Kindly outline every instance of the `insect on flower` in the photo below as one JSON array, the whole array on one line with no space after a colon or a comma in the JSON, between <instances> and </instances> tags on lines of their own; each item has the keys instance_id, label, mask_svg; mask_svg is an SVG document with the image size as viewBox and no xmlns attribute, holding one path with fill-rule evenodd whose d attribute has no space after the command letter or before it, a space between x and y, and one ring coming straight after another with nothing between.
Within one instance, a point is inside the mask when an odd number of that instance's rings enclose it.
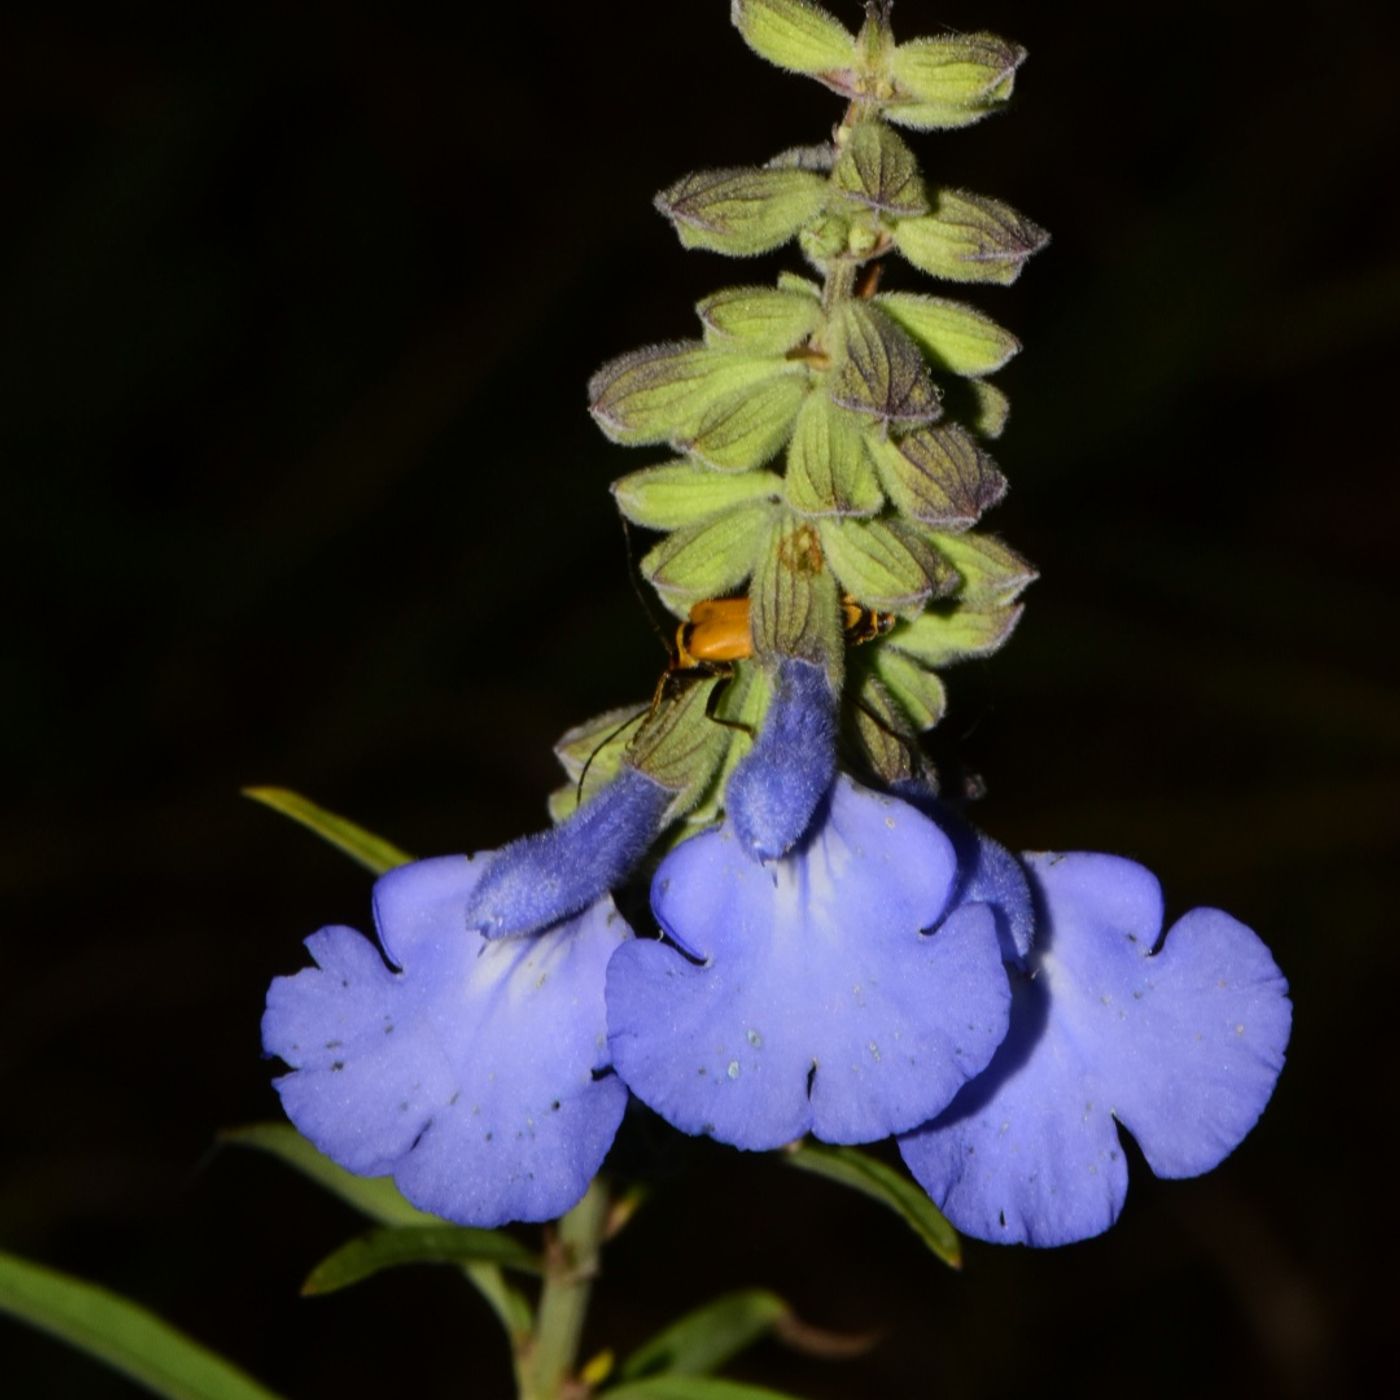
<instances>
[{"instance_id":1,"label":"insect on flower","mask_svg":"<svg viewBox=\"0 0 1400 1400\"><path fill-rule=\"evenodd\" d=\"M585 781L597 754L628 728L655 715L668 698L677 694L679 688L709 680L715 682L706 701L706 717L715 723L752 735L750 725L722 717L717 711L728 682L734 677L734 663L753 658L749 598L741 596L701 600L693 605L687 618L678 624L670 645L668 663L659 677L651 701L603 738L585 763L575 788L581 801ZM847 594L841 598L843 632L848 646L861 645L890 633L897 619L894 614L869 608Z\"/></svg>"}]
</instances>

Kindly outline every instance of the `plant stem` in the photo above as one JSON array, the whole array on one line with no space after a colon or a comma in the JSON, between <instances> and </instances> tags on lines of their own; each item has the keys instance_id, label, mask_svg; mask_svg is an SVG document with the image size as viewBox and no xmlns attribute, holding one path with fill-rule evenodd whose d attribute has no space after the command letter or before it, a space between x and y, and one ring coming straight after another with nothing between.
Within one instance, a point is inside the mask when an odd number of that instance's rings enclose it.
<instances>
[{"instance_id":1,"label":"plant stem","mask_svg":"<svg viewBox=\"0 0 1400 1400\"><path fill-rule=\"evenodd\" d=\"M584 1393L573 1378L586 1313L608 1215L608 1195L600 1181L595 1179L581 1201L561 1219L546 1248L545 1275L534 1332L517 1354L516 1367L519 1400L567 1400Z\"/></svg>"}]
</instances>

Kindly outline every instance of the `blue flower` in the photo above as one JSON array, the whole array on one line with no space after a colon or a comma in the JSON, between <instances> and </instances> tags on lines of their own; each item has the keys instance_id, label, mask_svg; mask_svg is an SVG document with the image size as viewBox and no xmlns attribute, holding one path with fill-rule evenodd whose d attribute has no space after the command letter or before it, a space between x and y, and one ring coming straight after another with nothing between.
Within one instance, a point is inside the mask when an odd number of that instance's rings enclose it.
<instances>
[{"instance_id":1,"label":"blue flower","mask_svg":"<svg viewBox=\"0 0 1400 1400\"><path fill-rule=\"evenodd\" d=\"M1281 1069L1292 1018L1286 983L1264 945L1248 928L1220 910L1201 908L1184 915L1161 940L1163 898L1156 878L1139 864L1106 854L1026 856L1039 908L1035 946L1024 971L1015 976L1010 1034L987 1070L965 1088L939 1117L899 1141L904 1159L918 1181L962 1232L986 1240L1057 1246L1096 1235L1114 1223L1124 1202L1128 1175L1115 1120L1132 1133L1153 1172L1162 1177L1190 1177L1212 1169L1237 1146L1263 1112Z\"/></svg>"},{"instance_id":2,"label":"blue flower","mask_svg":"<svg viewBox=\"0 0 1400 1400\"><path fill-rule=\"evenodd\" d=\"M682 843L660 866L652 884L652 908L674 945L636 939L617 949L607 971L609 1044L617 1072L637 1096L681 1130L751 1149L775 1148L809 1132L829 1142L864 1143L915 1127L940 1111L969 1077L985 1067L1007 1030L1009 995L993 914L985 904L966 904L944 919L958 875L953 845L934 823L904 801L870 792L843 776L826 792L806 839L783 860L757 862L733 821Z\"/></svg>"},{"instance_id":3,"label":"blue flower","mask_svg":"<svg viewBox=\"0 0 1400 1400\"><path fill-rule=\"evenodd\" d=\"M306 941L316 966L271 983L262 1029L265 1049L293 1068L275 1083L289 1118L315 1146L353 1173L391 1175L409 1201L446 1219L477 1226L557 1218L581 1197L613 1141L628 1095L608 1066L603 990L606 961L632 934L606 894L540 934L490 940L465 926L463 913L487 873L512 859L506 852L475 857L452 856L405 865L383 876L374 887L374 917L389 968L371 943L350 928L326 927Z\"/></svg>"}]
</instances>

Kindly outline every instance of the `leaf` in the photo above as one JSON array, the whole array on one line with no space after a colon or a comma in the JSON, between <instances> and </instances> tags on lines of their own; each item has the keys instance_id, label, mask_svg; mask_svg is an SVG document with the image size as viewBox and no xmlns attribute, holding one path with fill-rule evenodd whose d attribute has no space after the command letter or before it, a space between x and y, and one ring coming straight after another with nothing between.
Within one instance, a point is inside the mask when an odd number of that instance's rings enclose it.
<instances>
[{"instance_id":1,"label":"leaf","mask_svg":"<svg viewBox=\"0 0 1400 1400\"><path fill-rule=\"evenodd\" d=\"M854 202L872 210L898 218L917 216L928 212L928 203L915 157L901 138L879 120L866 120L851 128L832 175L834 187Z\"/></svg>"},{"instance_id":2,"label":"leaf","mask_svg":"<svg viewBox=\"0 0 1400 1400\"><path fill-rule=\"evenodd\" d=\"M971 428L981 436L991 439L1000 437L1005 427L1010 411L1009 401L1005 393L996 386L981 380L971 380L968 386L975 395L975 406L973 412L966 420Z\"/></svg>"},{"instance_id":3,"label":"leaf","mask_svg":"<svg viewBox=\"0 0 1400 1400\"><path fill-rule=\"evenodd\" d=\"M718 1370L732 1358L771 1331L777 1323L791 1315L791 1310L781 1297L765 1290L753 1289L728 1293L686 1314L644 1343L621 1364L616 1375L619 1382L632 1381L656 1372L671 1375L706 1375Z\"/></svg>"},{"instance_id":4,"label":"leaf","mask_svg":"<svg viewBox=\"0 0 1400 1400\"><path fill-rule=\"evenodd\" d=\"M813 524L789 518L769 534L767 545L757 565L751 587L750 625L755 654L761 658L799 657L824 666L837 691L844 660L844 646L835 581L831 571L824 567L824 555L818 530Z\"/></svg>"},{"instance_id":5,"label":"leaf","mask_svg":"<svg viewBox=\"0 0 1400 1400\"><path fill-rule=\"evenodd\" d=\"M601 1394L611 1400L797 1400L791 1395L764 1387L714 1377L674 1375L660 1375L606 1389Z\"/></svg>"},{"instance_id":6,"label":"leaf","mask_svg":"<svg viewBox=\"0 0 1400 1400\"><path fill-rule=\"evenodd\" d=\"M946 710L946 691L941 679L934 671L924 668L900 652L881 647L875 656L874 669L890 696L916 730L921 732L935 727L941 720Z\"/></svg>"},{"instance_id":7,"label":"leaf","mask_svg":"<svg viewBox=\"0 0 1400 1400\"><path fill-rule=\"evenodd\" d=\"M382 1224L410 1227L442 1227L445 1222L409 1204L388 1177L366 1178L348 1172L323 1155L287 1124L257 1124L221 1132L219 1141L269 1152L366 1216ZM524 1335L532 1325L531 1309L525 1299L504 1281L497 1266L489 1263L466 1263L464 1273L495 1313L509 1335Z\"/></svg>"},{"instance_id":8,"label":"leaf","mask_svg":"<svg viewBox=\"0 0 1400 1400\"><path fill-rule=\"evenodd\" d=\"M763 504L750 504L734 508L698 524L675 531L643 557L639 566L643 575L653 583L666 605L679 616L685 616L694 602L730 593L751 574L772 512Z\"/></svg>"},{"instance_id":9,"label":"leaf","mask_svg":"<svg viewBox=\"0 0 1400 1400\"><path fill-rule=\"evenodd\" d=\"M806 1139L783 1153L785 1160L791 1165L839 1183L879 1201L900 1216L929 1249L952 1268L961 1268L961 1245L956 1231L923 1191L910 1179L882 1162L852 1148L818 1143Z\"/></svg>"},{"instance_id":10,"label":"leaf","mask_svg":"<svg viewBox=\"0 0 1400 1400\"><path fill-rule=\"evenodd\" d=\"M984 511L1003 499L1007 483L991 458L981 450L967 432L954 423L921 428L898 439L874 440L870 445L880 483L900 513L917 521L951 530L964 529L976 523Z\"/></svg>"},{"instance_id":11,"label":"leaf","mask_svg":"<svg viewBox=\"0 0 1400 1400\"><path fill-rule=\"evenodd\" d=\"M831 569L846 593L867 606L896 612L917 611L931 595L939 594L956 585L956 576L922 538L896 521L863 521L833 518L819 521L822 543Z\"/></svg>"},{"instance_id":12,"label":"leaf","mask_svg":"<svg viewBox=\"0 0 1400 1400\"><path fill-rule=\"evenodd\" d=\"M733 287L716 292L698 303L696 309L705 327L706 343L724 345L740 341L742 348L758 353L784 353L808 337L822 323L820 300L809 292L761 287Z\"/></svg>"},{"instance_id":13,"label":"leaf","mask_svg":"<svg viewBox=\"0 0 1400 1400\"><path fill-rule=\"evenodd\" d=\"M713 348L696 341L662 343L631 352L605 364L589 383L590 413L610 440L629 445L667 442L695 432L708 410L731 395L752 388L777 375L794 372L794 365L776 356L756 356Z\"/></svg>"},{"instance_id":14,"label":"leaf","mask_svg":"<svg viewBox=\"0 0 1400 1400\"><path fill-rule=\"evenodd\" d=\"M785 481L786 499L793 510L806 516L873 516L885 502L865 441L860 418L832 403L826 395L815 393L808 397L797 417L788 454Z\"/></svg>"},{"instance_id":15,"label":"leaf","mask_svg":"<svg viewBox=\"0 0 1400 1400\"><path fill-rule=\"evenodd\" d=\"M678 448L687 451L717 471L747 472L768 462L781 450L791 434L793 421L808 391L808 376L799 364L793 366L795 372L771 378L712 403L691 434L672 439Z\"/></svg>"},{"instance_id":16,"label":"leaf","mask_svg":"<svg viewBox=\"0 0 1400 1400\"><path fill-rule=\"evenodd\" d=\"M852 69L857 61L854 37L829 13L806 0L732 0L731 20L749 46L764 59L786 70L814 76Z\"/></svg>"},{"instance_id":17,"label":"leaf","mask_svg":"<svg viewBox=\"0 0 1400 1400\"><path fill-rule=\"evenodd\" d=\"M412 856L347 819L321 808L294 791L276 787L250 787L242 790L243 795L287 816L310 830L376 875L412 861Z\"/></svg>"},{"instance_id":18,"label":"leaf","mask_svg":"<svg viewBox=\"0 0 1400 1400\"><path fill-rule=\"evenodd\" d=\"M923 357L916 345L887 315L863 302L844 302L838 323L842 345L841 360L830 376L828 393L835 404L886 422L916 424L935 420L940 414L939 401Z\"/></svg>"},{"instance_id":19,"label":"leaf","mask_svg":"<svg viewBox=\"0 0 1400 1400\"><path fill-rule=\"evenodd\" d=\"M911 335L930 359L934 368L964 376L989 375L1002 367L1022 348L1018 339L980 311L953 300L906 293L886 293L876 297L874 302Z\"/></svg>"},{"instance_id":20,"label":"leaf","mask_svg":"<svg viewBox=\"0 0 1400 1400\"><path fill-rule=\"evenodd\" d=\"M893 231L896 247L910 263L933 276L958 281L1009 284L1016 280L1025 262L1049 242L1049 234L1005 203L982 196L943 188L934 194L932 213L922 217L898 221Z\"/></svg>"},{"instance_id":21,"label":"leaf","mask_svg":"<svg viewBox=\"0 0 1400 1400\"><path fill-rule=\"evenodd\" d=\"M938 552L956 571L962 582L955 593L959 601L980 608L1005 606L1014 602L1025 588L1038 577L1035 568L995 536L973 532L955 535L931 530L927 536Z\"/></svg>"},{"instance_id":22,"label":"leaf","mask_svg":"<svg viewBox=\"0 0 1400 1400\"><path fill-rule=\"evenodd\" d=\"M828 196L828 181L817 173L800 169L743 167L692 172L655 197L655 206L674 225L683 247L705 249L734 256L752 256L775 249L793 237L803 225L819 213Z\"/></svg>"},{"instance_id":23,"label":"leaf","mask_svg":"<svg viewBox=\"0 0 1400 1400\"><path fill-rule=\"evenodd\" d=\"M650 529L669 531L704 521L726 510L752 502L778 501L783 493L783 479L772 472L758 470L742 473L722 473L690 460L680 460L635 472L613 483L612 492L620 510L632 522Z\"/></svg>"},{"instance_id":24,"label":"leaf","mask_svg":"<svg viewBox=\"0 0 1400 1400\"><path fill-rule=\"evenodd\" d=\"M389 1268L418 1263L490 1263L534 1275L542 1274L543 1266L539 1257L503 1232L440 1224L427 1226L386 1227L369 1232L341 1246L315 1267L302 1286L303 1295L317 1295L339 1290Z\"/></svg>"},{"instance_id":25,"label":"leaf","mask_svg":"<svg viewBox=\"0 0 1400 1400\"><path fill-rule=\"evenodd\" d=\"M904 715L872 668L862 677L852 711L851 721L858 741L873 772L888 786L917 779L924 767L922 753Z\"/></svg>"},{"instance_id":26,"label":"leaf","mask_svg":"<svg viewBox=\"0 0 1400 1400\"><path fill-rule=\"evenodd\" d=\"M227 1361L209 1351L143 1307L101 1287L0 1252L0 1309L119 1371L153 1393L175 1400L276 1400L274 1394Z\"/></svg>"},{"instance_id":27,"label":"leaf","mask_svg":"<svg viewBox=\"0 0 1400 1400\"><path fill-rule=\"evenodd\" d=\"M946 612L928 611L912 621L899 623L884 645L914 657L925 667L941 668L965 659L989 655L1000 649L1015 628L1023 610L1022 606L975 608L958 604Z\"/></svg>"},{"instance_id":28,"label":"leaf","mask_svg":"<svg viewBox=\"0 0 1400 1400\"><path fill-rule=\"evenodd\" d=\"M219 1142L266 1152L292 1167L364 1215L382 1224L393 1225L442 1225L438 1218L414 1207L401 1195L390 1177L369 1178L354 1175L327 1158L289 1125L277 1123L262 1123L226 1130L219 1134Z\"/></svg>"},{"instance_id":29,"label":"leaf","mask_svg":"<svg viewBox=\"0 0 1400 1400\"><path fill-rule=\"evenodd\" d=\"M922 130L964 126L980 120L1011 97L1016 71L1027 55L1024 49L986 32L913 39L895 48L889 62L896 95L882 106L886 119L897 124Z\"/></svg>"}]
</instances>

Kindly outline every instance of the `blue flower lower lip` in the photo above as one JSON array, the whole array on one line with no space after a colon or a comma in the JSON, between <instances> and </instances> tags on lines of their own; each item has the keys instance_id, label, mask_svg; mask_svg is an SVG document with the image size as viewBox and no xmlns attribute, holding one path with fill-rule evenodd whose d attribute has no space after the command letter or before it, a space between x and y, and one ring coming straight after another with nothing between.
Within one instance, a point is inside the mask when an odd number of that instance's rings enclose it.
<instances>
[{"instance_id":1,"label":"blue flower lower lip","mask_svg":"<svg viewBox=\"0 0 1400 1400\"><path fill-rule=\"evenodd\" d=\"M833 1142L870 1142L928 1119L987 1062L1006 1031L1009 993L991 913L985 906L967 906L932 935L925 933L942 916L955 876L952 846L934 824L903 802L871 793L843 777L837 781L808 841L784 861L757 865L728 826L686 841L664 861L653 882L653 907L661 924L701 965L660 942L634 941L617 950L609 967L607 989L610 1043L617 1072L638 1096L684 1132L707 1134L746 1149L774 1148L809 1132Z\"/></svg>"},{"instance_id":2,"label":"blue flower lower lip","mask_svg":"<svg viewBox=\"0 0 1400 1400\"><path fill-rule=\"evenodd\" d=\"M1029 856L1026 861L1042 905L1031 979L1017 978L1009 1036L989 1067L933 1122L901 1139L901 1151L913 1174L961 1231L988 1240L1055 1246L1096 1235L1114 1223L1125 1199L1128 1175L1114 1120L1131 1131L1155 1173L1168 1177L1194 1176L1215 1167L1249 1132L1273 1093L1292 1023L1286 983L1263 944L1244 925L1217 909L1195 909L1177 922L1154 953L1163 921L1158 881L1139 864L1108 855Z\"/></svg>"},{"instance_id":3,"label":"blue flower lower lip","mask_svg":"<svg viewBox=\"0 0 1400 1400\"><path fill-rule=\"evenodd\" d=\"M366 1175L392 1174L404 1195L418 1207L459 1223L488 1227L514 1220L547 1220L562 1214L582 1195L609 1148L625 1107L627 1092L615 1076L598 1074L608 1066L603 985L606 961L631 932L607 897L541 935L490 941L463 928L461 912L488 861L457 856L419 862L391 871L375 884L375 915L382 942L403 971L391 972L369 941L348 927L325 928L306 941L317 966L272 982L263 1023L264 1048L293 1067L277 1084L287 1115L317 1147L348 1169Z\"/></svg>"}]
</instances>

